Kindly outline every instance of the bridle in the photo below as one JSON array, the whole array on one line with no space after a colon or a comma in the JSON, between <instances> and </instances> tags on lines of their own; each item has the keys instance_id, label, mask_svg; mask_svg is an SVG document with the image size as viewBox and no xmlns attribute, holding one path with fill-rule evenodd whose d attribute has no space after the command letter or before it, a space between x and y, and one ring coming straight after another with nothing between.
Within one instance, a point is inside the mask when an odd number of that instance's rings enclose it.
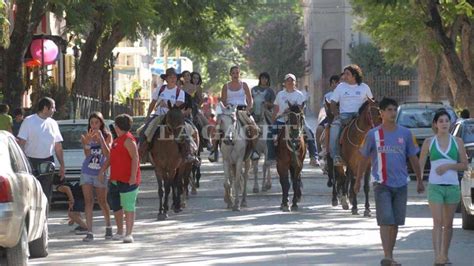
<instances>
[{"instance_id":1,"label":"bridle","mask_svg":"<svg viewBox=\"0 0 474 266\"><path fill-rule=\"evenodd\" d=\"M355 127L360 133L365 133L369 131L371 129L375 127L374 118L373 120L372 112L370 112L374 109L378 111L379 111L379 108L376 106L369 105L368 108L366 116L367 121L369 122L370 128L366 130L361 129L357 124L358 116L357 118L352 120L348 127L346 134L346 138L349 143L353 146L358 147L361 145L359 144L355 144L351 139L349 135L349 130L353 124Z\"/></svg>"}]
</instances>

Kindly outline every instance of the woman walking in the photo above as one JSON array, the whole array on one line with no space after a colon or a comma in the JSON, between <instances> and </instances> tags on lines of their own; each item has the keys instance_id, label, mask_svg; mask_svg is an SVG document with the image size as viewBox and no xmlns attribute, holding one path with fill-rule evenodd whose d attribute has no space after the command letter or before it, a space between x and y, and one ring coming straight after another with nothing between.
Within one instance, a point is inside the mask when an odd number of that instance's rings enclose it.
<instances>
[{"instance_id":1,"label":"woman walking","mask_svg":"<svg viewBox=\"0 0 474 266\"><path fill-rule=\"evenodd\" d=\"M431 163L431 167L429 175L428 199L433 219L433 225L432 238L435 257L435 265L441 265L450 264L448 257L448 253L453 231L452 226L455 211L460 200L460 191L458 177L458 171L463 171L467 169L467 156L462 139L453 136L449 133L450 123L450 114L444 109L440 109L436 113L433 119L433 129L435 133L434 137L426 139L423 144L420 156L420 166L423 170L428 156Z\"/></svg>"},{"instance_id":2,"label":"woman walking","mask_svg":"<svg viewBox=\"0 0 474 266\"><path fill-rule=\"evenodd\" d=\"M93 223L94 189L97 196L98 203L103 213L106 225L105 239L112 239L112 232L110 220L110 213L107 201L107 176L102 182L98 179L99 171L109 155L112 141L112 135L106 130L104 119L100 112L94 112L89 116L87 133L81 136L81 141L83 145L84 153L86 157L82 165L80 182L84 196L86 221L88 233L82 241L89 242L94 239L92 227Z\"/></svg>"}]
</instances>

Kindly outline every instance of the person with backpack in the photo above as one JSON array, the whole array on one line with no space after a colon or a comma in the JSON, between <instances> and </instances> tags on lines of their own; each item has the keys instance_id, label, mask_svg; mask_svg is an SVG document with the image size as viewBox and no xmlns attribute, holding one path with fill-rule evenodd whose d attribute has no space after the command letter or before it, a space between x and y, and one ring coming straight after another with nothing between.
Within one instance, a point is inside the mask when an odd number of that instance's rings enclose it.
<instances>
[{"instance_id":1,"label":"person with backpack","mask_svg":"<svg viewBox=\"0 0 474 266\"><path fill-rule=\"evenodd\" d=\"M140 135L139 144L139 152L140 158L145 158L151 146L153 137L156 131L162 123L162 121L169 109L168 106L168 102L179 107L185 103L185 91L180 88L177 83L179 76L174 68L168 68L165 73L160 76L167 83L156 89L155 90L152 95L152 100L150 103L147 114L147 122L140 130L139 137ZM185 161L199 163L199 160L194 156L192 154L189 141L181 143L180 150L182 151Z\"/></svg>"}]
</instances>

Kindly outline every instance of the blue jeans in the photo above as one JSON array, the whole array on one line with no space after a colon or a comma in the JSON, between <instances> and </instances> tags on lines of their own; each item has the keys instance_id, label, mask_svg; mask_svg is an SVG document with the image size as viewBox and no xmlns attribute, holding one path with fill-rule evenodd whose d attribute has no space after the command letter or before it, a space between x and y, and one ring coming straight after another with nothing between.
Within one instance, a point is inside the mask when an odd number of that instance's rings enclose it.
<instances>
[{"instance_id":1,"label":"blue jeans","mask_svg":"<svg viewBox=\"0 0 474 266\"><path fill-rule=\"evenodd\" d=\"M406 214L407 198L407 185L398 188L392 187L387 186L383 184L375 183L374 188L374 192L376 207L376 216L378 225L404 225L405 221Z\"/></svg>"},{"instance_id":2,"label":"blue jeans","mask_svg":"<svg viewBox=\"0 0 474 266\"><path fill-rule=\"evenodd\" d=\"M316 145L315 140L314 134L310 128L305 121L305 137L304 139L307 145L307 147L310 158L313 158L318 157L318 153Z\"/></svg>"},{"instance_id":3,"label":"blue jeans","mask_svg":"<svg viewBox=\"0 0 474 266\"><path fill-rule=\"evenodd\" d=\"M334 120L331 125L330 130L330 153L333 158L337 157L335 156L340 156L340 143L339 143L341 131L356 115L357 117L357 113L340 113L339 118Z\"/></svg>"}]
</instances>

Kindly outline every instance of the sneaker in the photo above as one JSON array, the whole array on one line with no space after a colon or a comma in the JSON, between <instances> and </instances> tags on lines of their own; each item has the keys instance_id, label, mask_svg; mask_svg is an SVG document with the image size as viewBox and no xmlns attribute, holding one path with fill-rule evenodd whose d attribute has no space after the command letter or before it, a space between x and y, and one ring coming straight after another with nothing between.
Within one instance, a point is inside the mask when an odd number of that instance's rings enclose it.
<instances>
[{"instance_id":1,"label":"sneaker","mask_svg":"<svg viewBox=\"0 0 474 266\"><path fill-rule=\"evenodd\" d=\"M123 239L123 243L133 243L134 241L133 236L131 235L126 235Z\"/></svg>"},{"instance_id":2,"label":"sneaker","mask_svg":"<svg viewBox=\"0 0 474 266\"><path fill-rule=\"evenodd\" d=\"M117 241L122 241L124 238L123 234L119 234L117 233L113 235L112 240Z\"/></svg>"},{"instance_id":3,"label":"sneaker","mask_svg":"<svg viewBox=\"0 0 474 266\"><path fill-rule=\"evenodd\" d=\"M112 227L106 227L105 238L106 240L111 239L112 239L113 235L112 234Z\"/></svg>"},{"instance_id":4,"label":"sneaker","mask_svg":"<svg viewBox=\"0 0 474 266\"><path fill-rule=\"evenodd\" d=\"M251 155L251 160L259 160L260 158L260 156L258 152L254 151L253 151Z\"/></svg>"},{"instance_id":5,"label":"sneaker","mask_svg":"<svg viewBox=\"0 0 474 266\"><path fill-rule=\"evenodd\" d=\"M339 156L335 156L334 161L334 166L343 166L344 164L342 158Z\"/></svg>"},{"instance_id":6,"label":"sneaker","mask_svg":"<svg viewBox=\"0 0 474 266\"><path fill-rule=\"evenodd\" d=\"M318 167L320 165L319 161L317 157L311 157L310 160L310 165L314 167Z\"/></svg>"},{"instance_id":7,"label":"sneaker","mask_svg":"<svg viewBox=\"0 0 474 266\"><path fill-rule=\"evenodd\" d=\"M87 234L88 230L89 229L79 226L78 226L74 229L74 233L77 235L83 235Z\"/></svg>"},{"instance_id":8,"label":"sneaker","mask_svg":"<svg viewBox=\"0 0 474 266\"><path fill-rule=\"evenodd\" d=\"M216 162L218 161L218 157L216 152L214 151L212 151L209 156L208 159L210 162Z\"/></svg>"},{"instance_id":9,"label":"sneaker","mask_svg":"<svg viewBox=\"0 0 474 266\"><path fill-rule=\"evenodd\" d=\"M86 237L83 238L83 241L86 242L90 242L94 240L94 238L93 233L89 232L88 232L86 236Z\"/></svg>"}]
</instances>

